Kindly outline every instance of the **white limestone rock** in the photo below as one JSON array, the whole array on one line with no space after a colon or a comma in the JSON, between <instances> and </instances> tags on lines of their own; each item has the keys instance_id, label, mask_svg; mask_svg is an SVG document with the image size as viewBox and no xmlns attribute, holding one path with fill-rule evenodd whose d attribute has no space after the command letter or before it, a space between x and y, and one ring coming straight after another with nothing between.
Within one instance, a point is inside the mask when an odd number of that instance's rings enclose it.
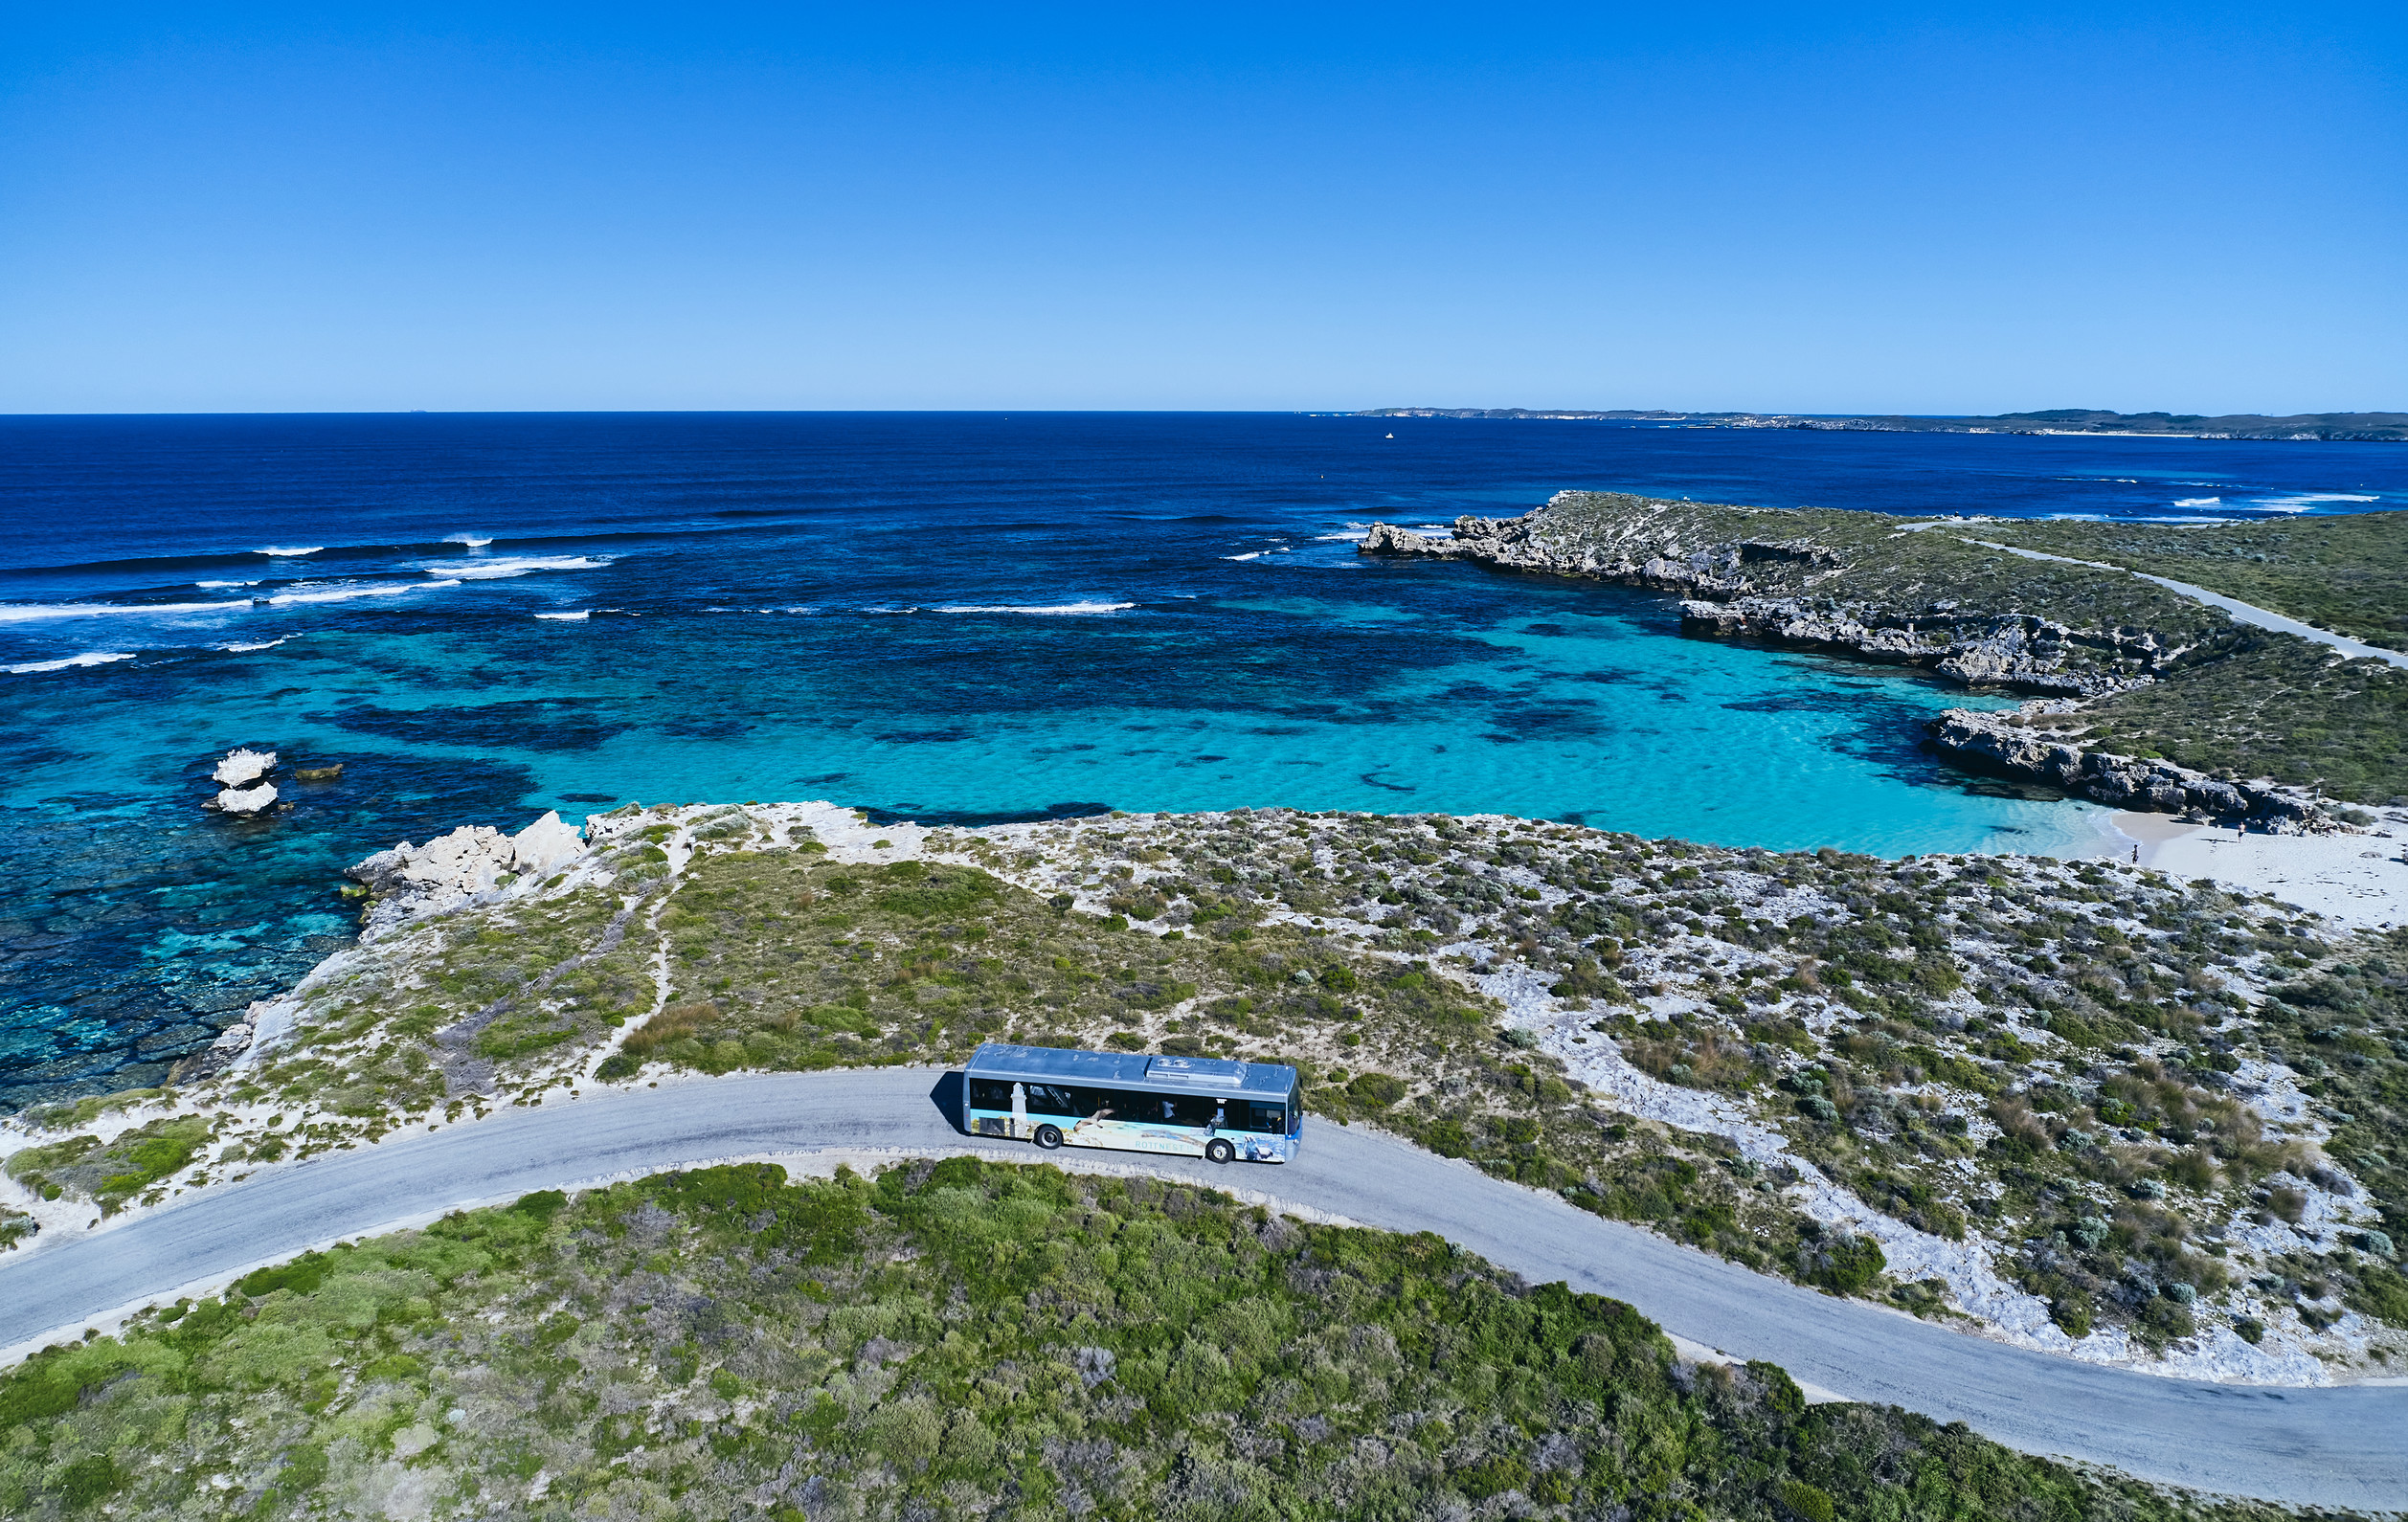
<instances>
[{"instance_id":1,"label":"white limestone rock","mask_svg":"<svg viewBox=\"0 0 2408 1522\"><path fill-rule=\"evenodd\" d=\"M566 823L554 810L545 815L512 838L513 858L516 870L523 874L549 873L584 851L585 843L581 832Z\"/></svg>"},{"instance_id":2,"label":"white limestone rock","mask_svg":"<svg viewBox=\"0 0 2408 1522\"><path fill-rule=\"evenodd\" d=\"M271 783L262 782L248 788L226 787L215 796L214 805L220 812L232 815L246 816L259 813L273 805L279 798L278 789Z\"/></svg>"},{"instance_id":3,"label":"white limestone rock","mask_svg":"<svg viewBox=\"0 0 2408 1522\"><path fill-rule=\"evenodd\" d=\"M364 940L371 940L403 923L506 891L505 876L531 884L540 873L551 872L584 851L583 837L551 812L512 837L487 826L464 826L416 846L405 841L362 861L346 874L368 888L373 901L364 922Z\"/></svg>"},{"instance_id":4,"label":"white limestone rock","mask_svg":"<svg viewBox=\"0 0 2408 1522\"><path fill-rule=\"evenodd\" d=\"M227 790L241 790L262 778L276 767L279 757L276 751L261 751L238 748L227 753L212 773L212 779Z\"/></svg>"}]
</instances>

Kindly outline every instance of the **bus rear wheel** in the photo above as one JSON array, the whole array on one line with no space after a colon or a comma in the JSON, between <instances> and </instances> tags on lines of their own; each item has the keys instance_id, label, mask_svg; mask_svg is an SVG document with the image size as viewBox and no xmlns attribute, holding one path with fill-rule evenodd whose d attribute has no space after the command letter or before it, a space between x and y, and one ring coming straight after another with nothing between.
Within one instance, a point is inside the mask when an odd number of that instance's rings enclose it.
<instances>
[{"instance_id":1,"label":"bus rear wheel","mask_svg":"<svg viewBox=\"0 0 2408 1522\"><path fill-rule=\"evenodd\" d=\"M1228 1140L1216 1138L1208 1142L1205 1149L1205 1157L1215 1164L1227 1164L1232 1162L1236 1155L1234 1147Z\"/></svg>"},{"instance_id":2,"label":"bus rear wheel","mask_svg":"<svg viewBox=\"0 0 2408 1522\"><path fill-rule=\"evenodd\" d=\"M1043 1150L1056 1150L1064 1146L1064 1136L1058 1128L1048 1124L1040 1126L1035 1132L1034 1138L1037 1145Z\"/></svg>"}]
</instances>

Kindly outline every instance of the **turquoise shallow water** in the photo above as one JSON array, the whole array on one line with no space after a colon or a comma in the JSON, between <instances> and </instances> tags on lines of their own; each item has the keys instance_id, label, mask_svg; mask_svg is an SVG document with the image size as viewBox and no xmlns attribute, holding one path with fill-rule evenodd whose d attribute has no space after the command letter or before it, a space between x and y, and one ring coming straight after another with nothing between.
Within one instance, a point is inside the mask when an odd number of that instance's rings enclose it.
<instances>
[{"instance_id":1,"label":"turquoise shallow water","mask_svg":"<svg viewBox=\"0 0 2408 1522\"><path fill-rule=\"evenodd\" d=\"M1917 749L1922 718L1979 699L1907 673L1682 638L1670 602L1642 593L1357 558L1351 535L1374 517L1414 525L1530 508L1566 485L1916 511L2172 512L2209 488L2277 513L2399 498L2408 453L2156 442L1414 424L1350 418L750 416L0 419L11 566L0 568L0 792L14 831L0 863L0 1105L149 1081L351 933L334 891L342 866L400 839L641 802L821 798L928 821L1249 805L1525 815L1732 844L1878 851L2096 850L2098 810L1956 775ZM290 811L247 823L202 813L209 766L236 744L346 767L339 782L285 785Z\"/></svg>"}]
</instances>

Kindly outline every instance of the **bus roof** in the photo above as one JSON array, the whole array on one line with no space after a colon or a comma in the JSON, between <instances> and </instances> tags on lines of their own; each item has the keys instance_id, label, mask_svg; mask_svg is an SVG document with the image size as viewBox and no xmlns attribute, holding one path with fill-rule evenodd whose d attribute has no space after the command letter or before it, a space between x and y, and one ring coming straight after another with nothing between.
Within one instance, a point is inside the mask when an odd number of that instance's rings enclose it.
<instances>
[{"instance_id":1,"label":"bus roof","mask_svg":"<svg viewBox=\"0 0 2408 1522\"><path fill-rule=\"evenodd\" d=\"M1025 1046L991 1041L981 1043L966 1066L966 1074L976 1077L1129 1086L1197 1093L1263 1095L1284 1100L1296 1086L1296 1070L1292 1066L1200 1058Z\"/></svg>"}]
</instances>

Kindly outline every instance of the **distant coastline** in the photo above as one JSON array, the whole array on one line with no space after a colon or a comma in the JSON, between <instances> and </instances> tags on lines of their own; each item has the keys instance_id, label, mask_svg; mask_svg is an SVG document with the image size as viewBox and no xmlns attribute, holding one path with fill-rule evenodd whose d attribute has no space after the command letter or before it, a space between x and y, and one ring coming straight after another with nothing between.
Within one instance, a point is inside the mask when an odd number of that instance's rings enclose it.
<instances>
[{"instance_id":1,"label":"distant coastline","mask_svg":"<svg viewBox=\"0 0 2408 1522\"><path fill-rule=\"evenodd\" d=\"M1763 414L1741 412L1690 413L1659 410L1616 410L1612 411L1397 407L1367 410L1354 415L1486 420L1648 421L1708 427L1797 429L1810 431L2049 435L2104 435L2269 441L2408 442L2408 413L2337 413L2271 416L2261 414L2179 414L2158 412L2127 414L2108 411L2067 409L1989 415L1872 415Z\"/></svg>"}]
</instances>

